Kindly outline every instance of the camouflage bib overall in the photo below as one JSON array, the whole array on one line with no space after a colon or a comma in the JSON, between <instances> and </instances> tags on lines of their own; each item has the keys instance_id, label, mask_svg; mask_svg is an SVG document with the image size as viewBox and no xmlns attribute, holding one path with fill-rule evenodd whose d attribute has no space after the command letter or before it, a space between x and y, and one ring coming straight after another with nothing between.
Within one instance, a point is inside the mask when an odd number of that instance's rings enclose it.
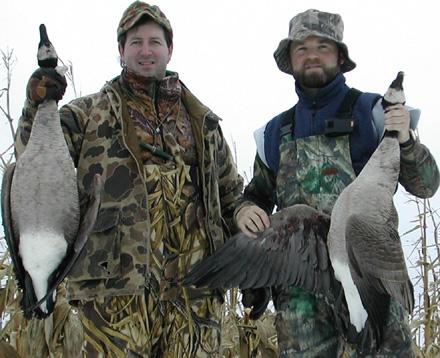
<instances>
[{"instance_id":1,"label":"camouflage bib overall","mask_svg":"<svg viewBox=\"0 0 440 358\"><path fill-rule=\"evenodd\" d=\"M293 140L291 134L282 136L280 147L280 167L277 178L277 195L279 207L283 208L294 204L307 204L329 214L336 199L342 191L355 177L351 162L348 135L335 137L320 135ZM276 300L276 304L278 313L276 323L280 353L280 357L337 357L338 340L329 309L325 302L295 287L291 287L288 292L280 292Z\"/></svg>"},{"instance_id":2,"label":"camouflage bib overall","mask_svg":"<svg viewBox=\"0 0 440 358\"><path fill-rule=\"evenodd\" d=\"M182 160L181 153L175 153L176 162L161 165L149 164L144 167L149 196L149 204L152 227L151 234L151 269L152 275L150 291L147 301L148 320L154 328L148 334L156 343L160 352L158 356L167 358L176 357L214 357L218 355L220 344L220 328L221 306L219 300L208 291L183 288L174 284L175 280L183 277L195 263L201 260L208 251L209 244L203 227L204 209L200 196L201 190L198 186L198 167ZM153 292L158 292L158 297L150 294Z\"/></svg>"},{"instance_id":3,"label":"camouflage bib overall","mask_svg":"<svg viewBox=\"0 0 440 358\"><path fill-rule=\"evenodd\" d=\"M383 343L378 352L358 355L353 346L343 341L335 329L331 312L329 307L324 301L296 287L290 287L287 291L279 292L275 300L277 311L276 326L278 338L280 357L355 357L359 356L372 357L414 357L411 345L411 334L408 324L408 315L400 304L392 299ZM292 140L291 135L285 135L281 138L280 151L280 167L277 179L277 197L280 208L299 203L307 204L330 215L335 201L344 188L354 180L355 176L351 162L349 139L348 135L333 137L321 135Z\"/></svg>"}]
</instances>

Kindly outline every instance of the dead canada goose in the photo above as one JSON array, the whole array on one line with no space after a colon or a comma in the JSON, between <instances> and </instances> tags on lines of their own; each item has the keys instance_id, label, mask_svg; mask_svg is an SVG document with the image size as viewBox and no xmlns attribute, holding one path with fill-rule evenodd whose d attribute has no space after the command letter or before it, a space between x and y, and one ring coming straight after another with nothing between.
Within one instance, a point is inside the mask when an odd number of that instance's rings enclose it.
<instances>
[{"instance_id":1,"label":"dead canada goose","mask_svg":"<svg viewBox=\"0 0 440 358\"><path fill-rule=\"evenodd\" d=\"M2 186L2 215L6 238L19 285L23 290L22 306L26 317L31 318L34 314L39 318L47 317L53 310L56 297L55 289L65 276L79 254L95 221L99 205L99 195L100 185L99 178L95 179L96 186L91 198L89 207L81 221L76 178L76 172L62 130L56 100L46 100L38 106L29 140L25 150L17 159L16 165L8 167L4 174ZM40 25L40 43L37 57L41 66L55 67L57 63L56 53L47 36L44 25Z\"/></svg>"},{"instance_id":2,"label":"dead canada goose","mask_svg":"<svg viewBox=\"0 0 440 358\"><path fill-rule=\"evenodd\" d=\"M391 297L397 300L410 313L414 306L413 288L408 275L403 252L397 228L398 217L393 202L393 198L398 181L400 166L400 148L396 134L386 132L379 146L359 175L341 194L336 202L332 212L328 241L329 254L336 277L342 284L350 314L350 320L359 333L369 318L376 339L380 340L386 320ZM400 72L384 97L383 105L385 109L392 104L405 102L402 85L404 72Z\"/></svg>"},{"instance_id":3,"label":"dead canada goose","mask_svg":"<svg viewBox=\"0 0 440 358\"><path fill-rule=\"evenodd\" d=\"M393 196L397 185L400 166L400 150L398 141L394 134L387 133L360 174L341 194L336 202L330 218L305 205L295 205L284 209L271 216L271 226L255 239L249 238L242 233L235 235L222 247L193 268L183 281L183 285L194 285L198 287L223 288L239 287L243 289L276 286L298 286L318 295L324 296L333 309L337 328L351 342L361 346L374 344L378 347L382 341L383 328L386 323L390 299L394 298L410 312L413 307L413 297L412 286L408 276L399 236L396 230L397 216L393 203ZM402 85L403 73L399 73L398 77L392 84L385 97L390 103L404 102Z\"/></svg>"}]
</instances>

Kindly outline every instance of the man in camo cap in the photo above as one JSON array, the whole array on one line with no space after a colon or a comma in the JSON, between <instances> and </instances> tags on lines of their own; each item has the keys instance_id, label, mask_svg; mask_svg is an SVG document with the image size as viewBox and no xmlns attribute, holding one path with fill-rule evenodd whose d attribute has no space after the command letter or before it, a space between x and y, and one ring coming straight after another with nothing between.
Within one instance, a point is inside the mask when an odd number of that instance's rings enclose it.
<instances>
[{"instance_id":1,"label":"man in camo cap","mask_svg":"<svg viewBox=\"0 0 440 358\"><path fill-rule=\"evenodd\" d=\"M384 129L397 131L401 149L401 162L400 183L411 193L422 198L431 197L437 190L439 183L439 173L436 163L426 147L414 140L410 127L410 112L402 105L393 105L385 114L382 108L379 94L365 93L349 88L345 83L344 73L353 70L356 65L350 58L347 47L343 40L343 23L340 15L311 9L297 15L290 21L288 37L281 41L274 54L275 60L280 70L294 77L298 101L295 106L277 116L255 132L257 151L253 178L246 188L243 197L235 215L238 227L250 237L270 226L269 217L276 205L279 210L294 204L307 204L329 215L339 194L360 172L376 148ZM319 299L307 293L298 287L291 287L285 290L272 290L272 296L277 312L276 326L281 357L328 357L355 356L357 348L351 347L338 335L331 311L323 299ZM387 325L384 329L384 342L378 352L380 356L409 357L414 355L411 346L411 334L408 323L408 315L399 303L392 301ZM262 313L270 295L267 289L244 290L244 302L253 307L252 312ZM361 354L375 354L373 345L370 351ZM413 111L415 120L418 112Z\"/></svg>"},{"instance_id":2,"label":"man in camo cap","mask_svg":"<svg viewBox=\"0 0 440 358\"><path fill-rule=\"evenodd\" d=\"M123 14L117 29L117 36L118 42L122 43L126 42L122 40L128 31L134 27L139 23L141 19L146 17L151 19L162 27L165 33L165 36L168 46L172 46L173 33L170 22L163 13L158 6L148 4L140 1L136 1L127 8Z\"/></svg>"},{"instance_id":3,"label":"man in camo cap","mask_svg":"<svg viewBox=\"0 0 440 358\"><path fill-rule=\"evenodd\" d=\"M173 32L169 21L160 8L137 0L125 10L117 28L117 38L122 70L121 74L109 82L97 93L74 100L59 110L66 141L76 166L80 198L86 198L91 189L91 178L98 172L103 180L102 202L96 225L83 250L68 276L68 299L77 305L85 334L85 356L90 357L220 357L220 333L223 296L221 292L204 289L181 288L177 283L195 264L218 247L235 228L233 218L236 203L242 191L242 179L238 174L230 151L219 126L219 117L197 99L180 81L178 74L167 69L173 50ZM21 156L27 144L37 106L45 99L33 95L38 87L46 86L43 81L28 81L28 96L19 125L16 144L16 154ZM59 99L66 87L60 84Z\"/></svg>"}]
</instances>

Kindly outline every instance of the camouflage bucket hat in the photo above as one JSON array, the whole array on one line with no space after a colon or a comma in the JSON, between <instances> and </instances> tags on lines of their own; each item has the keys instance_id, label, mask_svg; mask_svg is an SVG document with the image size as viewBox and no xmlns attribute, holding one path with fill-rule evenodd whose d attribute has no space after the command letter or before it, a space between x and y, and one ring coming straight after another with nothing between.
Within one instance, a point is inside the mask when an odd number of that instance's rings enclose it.
<instances>
[{"instance_id":1,"label":"camouflage bucket hat","mask_svg":"<svg viewBox=\"0 0 440 358\"><path fill-rule=\"evenodd\" d=\"M350 59L347 46L342 42L344 26L341 16L337 14L328 13L313 9L308 10L299 14L292 18L289 24L289 33L288 37L282 40L274 53L275 60L280 70L289 74L293 74L291 66L289 49L291 41L302 41L311 36L325 37L335 42L345 58L345 62L341 66L341 72L347 72L353 70L357 65Z\"/></svg>"},{"instance_id":2,"label":"camouflage bucket hat","mask_svg":"<svg viewBox=\"0 0 440 358\"><path fill-rule=\"evenodd\" d=\"M117 37L118 43L121 36L123 35L129 30L134 27L141 18L145 16L149 17L158 24L164 28L164 30L168 32L171 42L172 43L173 34L171 26L169 21L165 15L158 6L152 5L139 1L135 1L125 10L119 23L117 30Z\"/></svg>"}]
</instances>

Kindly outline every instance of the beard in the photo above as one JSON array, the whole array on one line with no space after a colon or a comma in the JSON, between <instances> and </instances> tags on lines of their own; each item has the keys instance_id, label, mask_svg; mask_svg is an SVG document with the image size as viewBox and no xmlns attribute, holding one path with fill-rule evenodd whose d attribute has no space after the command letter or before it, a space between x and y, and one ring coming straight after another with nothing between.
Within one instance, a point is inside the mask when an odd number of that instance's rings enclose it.
<instances>
[{"instance_id":1,"label":"beard","mask_svg":"<svg viewBox=\"0 0 440 358\"><path fill-rule=\"evenodd\" d=\"M302 87L311 88L320 88L325 86L329 83L341 72L339 65L335 65L330 67L322 65L321 70L323 71L312 71L307 72L304 68L298 71L293 71L293 76L299 83ZM304 67L307 65L306 63Z\"/></svg>"}]
</instances>

